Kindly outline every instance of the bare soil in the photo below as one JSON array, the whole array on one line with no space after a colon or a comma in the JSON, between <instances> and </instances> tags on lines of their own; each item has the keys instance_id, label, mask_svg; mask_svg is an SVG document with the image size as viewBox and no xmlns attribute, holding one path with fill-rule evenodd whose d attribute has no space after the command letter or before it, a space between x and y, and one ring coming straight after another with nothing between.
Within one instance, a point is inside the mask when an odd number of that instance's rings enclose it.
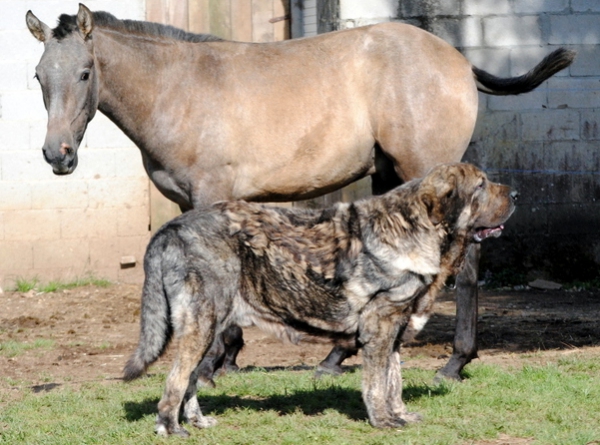
<instances>
[{"instance_id":1,"label":"bare soil","mask_svg":"<svg viewBox=\"0 0 600 445\"><path fill-rule=\"evenodd\" d=\"M0 388L32 386L36 390L49 390L64 384L76 384L104 379L119 380L124 363L138 342L141 285L117 284L106 288L90 286L53 293L7 292L0 294L0 343L13 342L32 344L38 339L51 339L54 345L25 350L12 357L5 351L0 351ZM517 366L524 360L545 360L556 355L573 353L583 348L600 357L600 292L526 291L482 291L480 295L479 329L480 361ZM288 367L300 369L316 366L329 352L330 346L323 344L308 344L297 346L284 344L255 328L245 329L245 347L238 359L239 366L269 368ZM455 309L453 292L447 290L437 300L436 313L415 341L402 348L405 366L437 369L445 364L452 349ZM168 369L172 355L169 351L153 369ZM345 361L346 366L361 365L360 355Z\"/></svg>"}]
</instances>

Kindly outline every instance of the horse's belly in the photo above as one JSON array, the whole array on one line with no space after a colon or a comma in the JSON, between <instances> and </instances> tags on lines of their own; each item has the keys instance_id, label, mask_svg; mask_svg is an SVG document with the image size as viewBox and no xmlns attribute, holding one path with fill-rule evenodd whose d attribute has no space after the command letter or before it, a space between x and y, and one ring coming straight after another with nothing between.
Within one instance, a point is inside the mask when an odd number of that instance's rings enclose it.
<instances>
[{"instance_id":1,"label":"horse's belly","mask_svg":"<svg viewBox=\"0 0 600 445\"><path fill-rule=\"evenodd\" d=\"M259 164L247 164L237 176L235 187L236 192L244 198L262 201L280 201L304 199L315 197L338 189L375 172L374 157L374 139L364 136L362 142L357 135L354 143L334 144L315 144L312 150L295 151L292 156L283 153L272 155Z\"/></svg>"}]
</instances>

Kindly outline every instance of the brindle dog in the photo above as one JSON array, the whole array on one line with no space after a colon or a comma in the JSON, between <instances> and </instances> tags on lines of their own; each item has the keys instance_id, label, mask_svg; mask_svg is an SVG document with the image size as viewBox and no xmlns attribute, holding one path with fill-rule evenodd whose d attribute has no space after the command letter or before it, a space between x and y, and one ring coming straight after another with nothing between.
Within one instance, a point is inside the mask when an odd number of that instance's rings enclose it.
<instances>
[{"instance_id":1,"label":"brindle dog","mask_svg":"<svg viewBox=\"0 0 600 445\"><path fill-rule=\"evenodd\" d=\"M325 210L305 210L276 208L242 201L217 203L204 211L190 211L164 226L151 240L146 256L139 346L125 366L125 380L137 378L160 356L171 338L177 339L177 357L158 408L156 431L160 434L188 435L178 419L181 406L188 422L199 428L215 425L216 420L201 413L196 394L197 380L202 378L199 365L214 339L233 323L242 326L256 325L293 343L305 340L330 340L347 347L363 348L363 376L362 393L371 425L378 427L398 427L420 419L418 414L408 412L403 402L399 352L402 335L412 315L423 316L448 276L458 271L470 244L501 233L502 225L513 212L516 195L506 186L490 182L482 171L469 164L451 164L435 168L423 179L411 181L383 195L351 203L339 203Z\"/></svg>"}]
</instances>

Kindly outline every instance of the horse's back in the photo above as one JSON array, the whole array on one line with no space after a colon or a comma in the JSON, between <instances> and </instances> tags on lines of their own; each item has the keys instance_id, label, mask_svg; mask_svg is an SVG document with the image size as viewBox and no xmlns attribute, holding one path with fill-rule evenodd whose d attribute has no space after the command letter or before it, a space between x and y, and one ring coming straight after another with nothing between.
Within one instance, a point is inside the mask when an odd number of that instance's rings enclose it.
<instances>
[{"instance_id":1,"label":"horse's back","mask_svg":"<svg viewBox=\"0 0 600 445\"><path fill-rule=\"evenodd\" d=\"M219 171L224 164L235 168L230 196L252 200L264 196L271 200L286 200L317 196L375 172L374 148L377 143L391 160L402 161L426 149L428 157L421 166L408 161L409 168L397 172L405 179L420 175L438 162L459 161L472 133L477 109L476 88L470 65L457 50L431 34L406 24L388 23L334 32L313 37L273 43L208 42L195 44L198 61L193 93L182 98L176 107L191 110L180 132L192 159L203 159L202 173L207 179L197 184L200 190L215 180L205 171ZM190 122L202 122L202 131L190 135ZM215 147L219 147L219 158L213 156ZM182 76L193 76L188 72L179 71ZM162 91L165 98L173 97L166 91ZM239 162L241 149L245 162ZM208 165L214 157L216 165Z\"/></svg>"}]
</instances>

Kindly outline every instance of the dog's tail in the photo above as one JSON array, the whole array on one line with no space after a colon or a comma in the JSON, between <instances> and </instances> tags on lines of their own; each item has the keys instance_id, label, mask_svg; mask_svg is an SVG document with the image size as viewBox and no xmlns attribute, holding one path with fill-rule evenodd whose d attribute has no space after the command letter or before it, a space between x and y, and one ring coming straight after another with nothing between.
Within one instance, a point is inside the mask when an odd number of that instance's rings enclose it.
<instances>
[{"instance_id":1,"label":"dog's tail","mask_svg":"<svg viewBox=\"0 0 600 445\"><path fill-rule=\"evenodd\" d=\"M572 64L576 55L575 51L564 48L559 48L548 55L535 67L525 74L517 77L507 78L499 78L489 73L474 66L472 68L477 85L478 90L485 93L495 95L515 95L529 92L536 88L542 83L553 75Z\"/></svg>"},{"instance_id":2,"label":"dog's tail","mask_svg":"<svg viewBox=\"0 0 600 445\"><path fill-rule=\"evenodd\" d=\"M171 338L172 332L172 325L170 319L170 307L163 283L163 255L152 255L151 253L157 249L159 242L150 242L144 264L145 278L142 295L141 324L140 336L138 346L127 362L124 368L124 380L129 381L140 377L152 363L156 361L163 353ZM154 241L158 241L155 237Z\"/></svg>"}]
</instances>

